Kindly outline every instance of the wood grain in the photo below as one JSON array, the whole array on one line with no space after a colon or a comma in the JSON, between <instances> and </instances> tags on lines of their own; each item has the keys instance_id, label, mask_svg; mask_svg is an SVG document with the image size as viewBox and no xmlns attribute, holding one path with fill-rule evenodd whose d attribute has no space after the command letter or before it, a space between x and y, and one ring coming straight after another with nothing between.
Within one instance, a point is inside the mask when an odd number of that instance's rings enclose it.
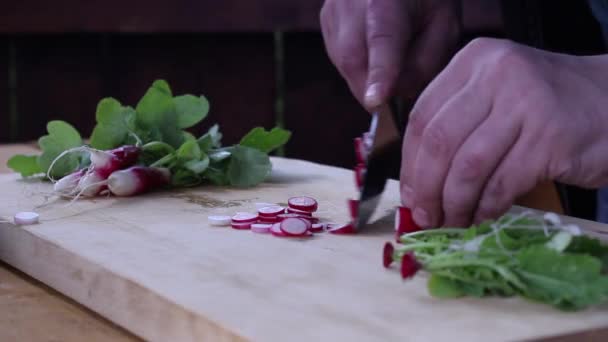
<instances>
[{"instance_id":1,"label":"wood grain","mask_svg":"<svg viewBox=\"0 0 608 342\"><path fill-rule=\"evenodd\" d=\"M247 340L331 341L352 339L371 341L404 340L442 340L497 341L530 339L607 326L608 319L602 307L574 314L564 314L549 307L513 298L462 299L441 301L428 297L424 276L405 282L400 280L396 270L385 270L380 265L382 243L392 239L392 209L398 202L398 184L391 180L375 217L375 230L355 236L322 235L307 241L287 240L226 228L212 228L205 223L207 214L252 210L256 201L284 202L291 195L314 195L319 201L321 219L342 222L348 217L345 199L355 194L350 171L296 160L273 158L275 169L269 182L257 188L244 190L205 187L183 191L159 192L132 199L103 199L78 202L68 207L63 203L52 203L37 209L42 215L42 224L26 227L17 227L5 224L0 228L0 257L6 261L147 340ZM0 216L7 216L16 210L28 209L44 200L38 193L46 191L45 186L20 182L13 176L0 177ZM565 218L590 230L606 230L606 225Z\"/></svg>"},{"instance_id":2,"label":"wood grain","mask_svg":"<svg viewBox=\"0 0 608 342\"><path fill-rule=\"evenodd\" d=\"M25 0L17 2L0 2L0 33L35 33L88 32L123 32L136 33L145 32L149 33L156 32L271 32L278 27L287 30L319 30L319 11L322 0L261 0L249 1L227 0L219 1L205 0L147 1L139 0L129 1L109 0L102 2L86 2L75 0L59 0L51 3L31 0Z\"/></svg>"}]
</instances>

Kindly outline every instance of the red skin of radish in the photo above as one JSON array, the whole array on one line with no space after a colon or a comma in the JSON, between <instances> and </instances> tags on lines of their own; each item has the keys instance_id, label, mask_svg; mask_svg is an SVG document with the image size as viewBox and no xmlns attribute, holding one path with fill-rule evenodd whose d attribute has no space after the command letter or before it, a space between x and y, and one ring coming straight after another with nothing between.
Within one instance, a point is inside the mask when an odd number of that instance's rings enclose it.
<instances>
[{"instance_id":1,"label":"red skin of radish","mask_svg":"<svg viewBox=\"0 0 608 342\"><path fill-rule=\"evenodd\" d=\"M349 224L334 226L336 225L332 225L328 231L330 233L334 234L345 235L356 234L356 231L352 223L347 223Z\"/></svg>"},{"instance_id":2,"label":"red skin of radish","mask_svg":"<svg viewBox=\"0 0 608 342\"><path fill-rule=\"evenodd\" d=\"M322 224L314 223L316 224L312 224L310 229L308 230L314 233L319 233L324 231L325 230L325 226L326 225Z\"/></svg>"},{"instance_id":3,"label":"red skin of radish","mask_svg":"<svg viewBox=\"0 0 608 342\"><path fill-rule=\"evenodd\" d=\"M362 187L366 169L366 165L361 163L356 165L354 170L355 182L356 186L360 189Z\"/></svg>"},{"instance_id":4,"label":"red skin of radish","mask_svg":"<svg viewBox=\"0 0 608 342\"><path fill-rule=\"evenodd\" d=\"M258 212L260 216L269 217L275 217L280 214L284 212L284 208L279 206L273 206L271 207L266 207L258 209Z\"/></svg>"},{"instance_id":5,"label":"red skin of radish","mask_svg":"<svg viewBox=\"0 0 608 342\"><path fill-rule=\"evenodd\" d=\"M98 173L101 178L105 179L111 175L115 171L120 170L133 165L136 163L139 157L141 150L140 148L132 145L125 145L112 150L107 151L91 150L90 161L91 159L91 168L93 171Z\"/></svg>"},{"instance_id":6,"label":"red skin of radish","mask_svg":"<svg viewBox=\"0 0 608 342\"><path fill-rule=\"evenodd\" d=\"M393 262L393 257L394 249L393 245L389 242L386 242L383 249L383 266L388 269Z\"/></svg>"},{"instance_id":7,"label":"red skin of radish","mask_svg":"<svg viewBox=\"0 0 608 342\"><path fill-rule=\"evenodd\" d=\"M365 148L363 144L363 139L360 137L358 137L354 139L354 147L356 159L358 163L365 163L366 158L365 157L366 153L364 152Z\"/></svg>"},{"instance_id":8,"label":"red skin of radish","mask_svg":"<svg viewBox=\"0 0 608 342\"><path fill-rule=\"evenodd\" d=\"M249 214L243 215L245 214L240 215L239 214L232 216L231 220L235 223L255 223L258 219L258 215L256 214Z\"/></svg>"},{"instance_id":9,"label":"red skin of radish","mask_svg":"<svg viewBox=\"0 0 608 342\"><path fill-rule=\"evenodd\" d=\"M312 212L305 211L296 209L289 207L286 209L287 213L297 214L303 216L312 216Z\"/></svg>"},{"instance_id":10,"label":"red skin of radish","mask_svg":"<svg viewBox=\"0 0 608 342\"><path fill-rule=\"evenodd\" d=\"M234 229L241 230L246 230L251 229L251 223L233 223L235 222L231 223L231 227Z\"/></svg>"},{"instance_id":11,"label":"red skin of radish","mask_svg":"<svg viewBox=\"0 0 608 342\"><path fill-rule=\"evenodd\" d=\"M421 227L417 225L413 219L411 211L409 208L401 206L397 208L395 219L396 241L399 242L400 236L404 234L421 230Z\"/></svg>"},{"instance_id":12,"label":"red skin of radish","mask_svg":"<svg viewBox=\"0 0 608 342\"><path fill-rule=\"evenodd\" d=\"M108 187L111 193L117 196L132 196L156 189L169 184L171 175L168 169L139 166L134 166L127 169L113 172L108 178Z\"/></svg>"},{"instance_id":13,"label":"red skin of radish","mask_svg":"<svg viewBox=\"0 0 608 342\"><path fill-rule=\"evenodd\" d=\"M348 200L349 210L350 214L353 221L357 218L358 214L358 209L359 201L355 199L350 199Z\"/></svg>"},{"instance_id":14,"label":"red skin of radish","mask_svg":"<svg viewBox=\"0 0 608 342\"><path fill-rule=\"evenodd\" d=\"M282 232L289 236L304 236L307 232L311 225L310 223L305 220L298 218L287 218L280 223L280 228Z\"/></svg>"},{"instance_id":15,"label":"red skin of radish","mask_svg":"<svg viewBox=\"0 0 608 342\"><path fill-rule=\"evenodd\" d=\"M401 265L400 269L402 278L405 279L412 277L420 270L421 266L415 257L413 252L409 252L404 254L402 258Z\"/></svg>"},{"instance_id":16,"label":"red skin of radish","mask_svg":"<svg viewBox=\"0 0 608 342\"><path fill-rule=\"evenodd\" d=\"M308 212L313 212L317 210L318 208L318 204L316 200L310 197L304 196L299 196L297 197L292 197L288 199L288 204L291 208Z\"/></svg>"}]
</instances>

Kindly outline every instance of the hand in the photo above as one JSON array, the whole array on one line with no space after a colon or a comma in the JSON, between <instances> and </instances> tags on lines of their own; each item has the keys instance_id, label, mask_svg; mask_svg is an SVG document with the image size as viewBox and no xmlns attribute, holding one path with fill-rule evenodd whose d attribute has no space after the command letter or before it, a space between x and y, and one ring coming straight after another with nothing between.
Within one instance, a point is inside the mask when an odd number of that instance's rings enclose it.
<instances>
[{"instance_id":1,"label":"hand","mask_svg":"<svg viewBox=\"0 0 608 342\"><path fill-rule=\"evenodd\" d=\"M326 0L321 11L321 27L329 57L346 80L352 93L362 105L371 111L383 103L395 93L407 98L415 97L424 87L445 65L454 51L461 35L460 0Z\"/></svg>"},{"instance_id":2,"label":"hand","mask_svg":"<svg viewBox=\"0 0 608 342\"><path fill-rule=\"evenodd\" d=\"M414 106L404 140L401 176L401 191L403 204L412 208L416 222L425 227L451 226L462 227L487 219L494 219L505 213L519 196L529 192L539 181L552 180L587 188L599 187L608 183L608 60L606 56L580 57L551 53L502 40L477 39L458 52L450 63L425 89Z\"/></svg>"}]
</instances>

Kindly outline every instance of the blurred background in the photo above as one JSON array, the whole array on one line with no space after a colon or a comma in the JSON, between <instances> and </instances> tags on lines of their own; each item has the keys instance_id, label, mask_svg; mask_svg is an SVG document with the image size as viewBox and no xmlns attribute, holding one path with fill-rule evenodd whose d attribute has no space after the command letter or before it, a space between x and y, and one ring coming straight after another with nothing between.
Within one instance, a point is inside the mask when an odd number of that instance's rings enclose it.
<instances>
[{"instance_id":1,"label":"blurred background","mask_svg":"<svg viewBox=\"0 0 608 342\"><path fill-rule=\"evenodd\" d=\"M155 79L165 79L176 95L188 93L206 96L211 104L210 115L191 132L198 134L217 122L224 135L224 144L234 144L255 125L269 129L278 124L291 130L293 135L284 152L286 156L350 168L355 164L352 139L368 129L369 116L351 95L346 84L328 59L320 32L319 15L323 0L220 0L128 1L108 0L101 2L70 0L7 2L0 3L0 143L30 142L45 134L45 125L49 120L62 119L74 125L85 137L94 128L96 104L104 97L114 97L124 104L134 106Z\"/></svg>"}]
</instances>

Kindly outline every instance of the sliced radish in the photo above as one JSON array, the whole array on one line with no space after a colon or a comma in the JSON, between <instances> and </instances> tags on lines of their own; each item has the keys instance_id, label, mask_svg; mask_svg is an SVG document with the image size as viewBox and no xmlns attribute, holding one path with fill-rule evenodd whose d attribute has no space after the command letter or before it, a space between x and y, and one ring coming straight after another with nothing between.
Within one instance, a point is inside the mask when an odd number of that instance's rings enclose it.
<instances>
[{"instance_id":1,"label":"sliced radish","mask_svg":"<svg viewBox=\"0 0 608 342\"><path fill-rule=\"evenodd\" d=\"M276 206L276 204L270 203L261 202L257 202L256 204L255 202L256 210L262 209L260 208L267 207Z\"/></svg>"},{"instance_id":2,"label":"sliced radish","mask_svg":"<svg viewBox=\"0 0 608 342\"><path fill-rule=\"evenodd\" d=\"M260 216L257 222L263 224L272 224L280 222L283 219L281 219L277 217L272 218L268 217L269 218Z\"/></svg>"},{"instance_id":3,"label":"sliced radish","mask_svg":"<svg viewBox=\"0 0 608 342\"><path fill-rule=\"evenodd\" d=\"M249 213L240 212L236 214L231 218L231 219L233 223L252 223L258 220L258 215Z\"/></svg>"},{"instance_id":4,"label":"sliced radish","mask_svg":"<svg viewBox=\"0 0 608 342\"><path fill-rule=\"evenodd\" d=\"M360 163L355 166L354 172L356 188L361 188L363 184L364 179L366 170L366 165Z\"/></svg>"},{"instance_id":5,"label":"sliced radish","mask_svg":"<svg viewBox=\"0 0 608 342\"><path fill-rule=\"evenodd\" d=\"M287 235L281 230L280 225L282 224L278 223L274 223L276 224L273 224L270 230L270 231L273 236L282 237L286 237Z\"/></svg>"},{"instance_id":6,"label":"sliced radish","mask_svg":"<svg viewBox=\"0 0 608 342\"><path fill-rule=\"evenodd\" d=\"M283 207L274 205L275 206L268 206L257 209L260 216L271 217L275 217L280 214L285 212L283 211L285 210Z\"/></svg>"},{"instance_id":7,"label":"sliced radish","mask_svg":"<svg viewBox=\"0 0 608 342\"><path fill-rule=\"evenodd\" d=\"M383 266L386 268L390 267L390 266L393 262L393 257L394 249L393 245L389 242L386 242L383 249Z\"/></svg>"},{"instance_id":8,"label":"sliced radish","mask_svg":"<svg viewBox=\"0 0 608 342\"><path fill-rule=\"evenodd\" d=\"M30 225L35 224L39 222L39 214L35 212L20 212L14 215L14 223L18 225Z\"/></svg>"},{"instance_id":9,"label":"sliced radish","mask_svg":"<svg viewBox=\"0 0 608 342\"><path fill-rule=\"evenodd\" d=\"M287 218L280 223L280 227L281 231L290 236L301 236L305 235L309 228L310 223L302 219L298 218Z\"/></svg>"},{"instance_id":10,"label":"sliced radish","mask_svg":"<svg viewBox=\"0 0 608 342\"><path fill-rule=\"evenodd\" d=\"M316 233L323 232L325 229L325 225L323 224L318 223L314 223L310 226L312 227L308 230L314 233Z\"/></svg>"},{"instance_id":11,"label":"sliced radish","mask_svg":"<svg viewBox=\"0 0 608 342\"><path fill-rule=\"evenodd\" d=\"M417 225L413 219L412 214L410 209L406 207L401 206L397 208L395 216L395 229L397 237L397 242L399 242L399 237L405 233L415 232L422 229Z\"/></svg>"},{"instance_id":12,"label":"sliced radish","mask_svg":"<svg viewBox=\"0 0 608 342\"><path fill-rule=\"evenodd\" d=\"M222 215L211 215L209 216L208 217L208 222L213 226L229 226L231 223L231 218L230 216Z\"/></svg>"},{"instance_id":13,"label":"sliced radish","mask_svg":"<svg viewBox=\"0 0 608 342\"><path fill-rule=\"evenodd\" d=\"M317 210L318 206L318 205L317 201L313 198L305 196L300 196L296 197L292 197L288 199L288 206L294 209L301 210L309 212L313 212Z\"/></svg>"},{"instance_id":14,"label":"sliced radish","mask_svg":"<svg viewBox=\"0 0 608 342\"><path fill-rule=\"evenodd\" d=\"M343 235L350 234L356 234L356 231L352 223L347 223L349 224L343 224L337 225L333 224L328 226L328 232L334 234L345 234Z\"/></svg>"},{"instance_id":15,"label":"sliced radish","mask_svg":"<svg viewBox=\"0 0 608 342\"><path fill-rule=\"evenodd\" d=\"M252 232L256 233L260 233L262 234L266 233L270 233L271 227L274 225L270 224L252 224L250 228Z\"/></svg>"},{"instance_id":16,"label":"sliced radish","mask_svg":"<svg viewBox=\"0 0 608 342\"><path fill-rule=\"evenodd\" d=\"M358 216L358 211L359 201L355 199L349 199L348 201L350 216L351 214L351 219L354 221Z\"/></svg>"},{"instance_id":17,"label":"sliced radish","mask_svg":"<svg viewBox=\"0 0 608 342\"><path fill-rule=\"evenodd\" d=\"M365 147L364 147L363 143L363 139L360 137L356 137L354 140L354 147L356 159L358 163L364 163L366 159Z\"/></svg>"},{"instance_id":18,"label":"sliced radish","mask_svg":"<svg viewBox=\"0 0 608 342\"><path fill-rule=\"evenodd\" d=\"M312 212L301 210L296 209L289 207L286 210L287 213L298 214L304 216L312 216Z\"/></svg>"},{"instance_id":19,"label":"sliced radish","mask_svg":"<svg viewBox=\"0 0 608 342\"><path fill-rule=\"evenodd\" d=\"M417 260L412 252L407 252L409 253L404 254L401 261L401 270L400 268L402 279L406 279L414 276L421 267Z\"/></svg>"},{"instance_id":20,"label":"sliced radish","mask_svg":"<svg viewBox=\"0 0 608 342\"><path fill-rule=\"evenodd\" d=\"M235 222L231 223L231 227L238 230L246 230L251 229L252 223L233 223Z\"/></svg>"}]
</instances>

